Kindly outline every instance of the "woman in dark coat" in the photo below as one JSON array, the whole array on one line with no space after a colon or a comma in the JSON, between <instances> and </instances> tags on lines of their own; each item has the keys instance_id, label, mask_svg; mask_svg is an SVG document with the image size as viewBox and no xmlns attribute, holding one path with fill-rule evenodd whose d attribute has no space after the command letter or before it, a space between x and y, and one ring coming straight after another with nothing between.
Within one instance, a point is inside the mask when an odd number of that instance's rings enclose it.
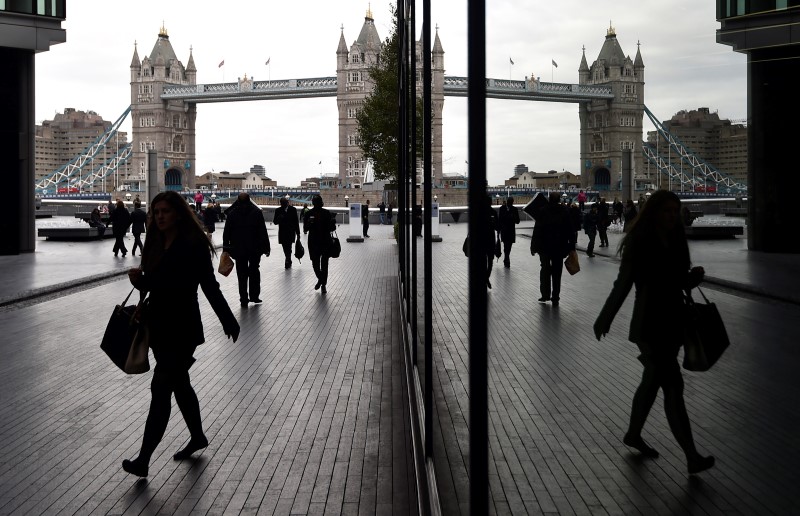
<instances>
[{"instance_id":1,"label":"woman in dark coat","mask_svg":"<svg viewBox=\"0 0 800 516\"><path fill-rule=\"evenodd\" d=\"M609 332L613 320L630 290L635 285L636 293L628 338L638 346L641 353L639 359L644 367L642 380L634 396L628 430L623 440L625 444L638 450L646 457L657 458L658 452L646 444L640 434L660 388L664 394L664 406L670 429L686 455L689 473L694 474L710 468L714 465L714 456L703 457L696 449L683 396L684 384L677 357L684 340L683 326L670 318L674 315L680 316L684 309L683 291L697 286L703 279L704 271L702 267L690 268L690 257L687 241L680 219L680 201L674 193L662 190L652 195L620 244L622 259L618 276L611 292L594 325L594 331L598 340Z\"/></svg>"},{"instance_id":2,"label":"woman in dark coat","mask_svg":"<svg viewBox=\"0 0 800 516\"><path fill-rule=\"evenodd\" d=\"M117 200L115 209L110 214L110 221L115 239L113 250L115 257L121 251L124 258L128 252L124 242L124 237L131 223L130 214L124 204L121 200Z\"/></svg>"},{"instance_id":3,"label":"woman in dark coat","mask_svg":"<svg viewBox=\"0 0 800 516\"><path fill-rule=\"evenodd\" d=\"M197 346L205 341L197 293L198 284L222 324L225 334L236 342L240 328L228 305L215 278L211 258L214 248L187 202L175 191L167 191L158 194L151 203L152 222L149 227L140 268L131 269L128 274L132 284L143 293L150 293L145 316L148 332L149 344L156 361L151 387L151 401L140 452L136 459L123 461L122 466L125 471L138 476L147 477L150 458L164 434L170 417L172 393L192 436L186 446L174 455L175 460L183 460L209 444L203 431L198 399L190 382L189 369L195 360L193 354Z\"/></svg>"},{"instance_id":4,"label":"woman in dark coat","mask_svg":"<svg viewBox=\"0 0 800 516\"><path fill-rule=\"evenodd\" d=\"M331 232L336 230L336 221L334 215L329 211L323 208L324 203L321 195L314 195L312 199L313 208L307 212L304 218L303 231L308 234L308 249L314 271L318 280L315 286L315 290L320 289L324 295L327 291L328 267L330 255L329 251L332 241Z\"/></svg>"}]
</instances>

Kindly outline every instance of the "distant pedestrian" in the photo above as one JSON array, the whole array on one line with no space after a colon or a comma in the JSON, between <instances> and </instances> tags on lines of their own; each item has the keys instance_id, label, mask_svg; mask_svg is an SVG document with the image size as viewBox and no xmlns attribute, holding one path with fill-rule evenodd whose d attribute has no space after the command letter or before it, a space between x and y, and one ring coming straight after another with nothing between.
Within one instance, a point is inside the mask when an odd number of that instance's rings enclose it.
<instances>
[{"instance_id":1,"label":"distant pedestrian","mask_svg":"<svg viewBox=\"0 0 800 516\"><path fill-rule=\"evenodd\" d=\"M134 239L134 243L131 251L133 256L135 256L137 247L140 249L140 253L142 253L144 248L141 239L141 235L146 231L147 218L147 214L141 207L141 203L137 201L134 201L134 209L131 215L131 228Z\"/></svg>"},{"instance_id":2,"label":"distant pedestrian","mask_svg":"<svg viewBox=\"0 0 800 516\"><path fill-rule=\"evenodd\" d=\"M285 257L285 269L292 268L292 244L300 241L300 229L296 207L290 205L289 201L286 197L280 199L280 207L275 210L273 222L278 228L278 243L282 246Z\"/></svg>"},{"instance_id":3,"label":"distant pedestrian","mask_svg":"<svg viewBox=\"0 0 800 516\"><path fill-rule=\"evenodd\" d=\"M415 204L412 210L412 229L414 237L422 237L423 225L423 219L422 206L419 204ZM490 204L491 206L491 199Z\"/></svg>"},{"instance_id":4,"label":"distant pedestrian","mask_svg":"<svg viewBox=\"0 0 800 516\"><path fill-rule=\"evenodd\" d=\"M387 216L388 224L392 226L393 210L393 204L394 203L390 202L387 208Z\"/></svg>"},{"instance_id":5,"label":"distant pedestrian","mask_svg":"<svg viewBox=\"0 0 800 516\"><path fill-rule=\"evenodd\" d=\"M637 203L637 207L640 212L643 207L645 202L645 196L642 194L640 194Z\"/></svg>"},{"instance_id":6,"label":"distant pedestrian","mask_svg":"<svg viewBox=\"0 0 800 516\"><path fill-rule=\"evenodd\" d=\"M103 237L107 226L103 222L99 207L95 207L90 214L89 223L90 227L98 228L98 237L101 238Z\"/></svg>"},{"instance_id":7,"label":"distant pedestrian","mask_svg":"<svg viewBox=\"0 0 800 516\"><path fill-rule=\"evenodd\" d=\"M612 206L612 223L622 223L624 210L624 204L615 196Z\"/></svg>"},{"instance_id":8,"label":"distant pedestrian","mask_svg":"<svg viewBox=\"0 0 800 516\"><path fill-rule=\"evenodd\" d=\"M304 220L303 231L308 234L308 251L317 280L314 290L320 289L324 295L327 291L328 268L330 256L329 252L332 241L331 234L336 228L336 220L331 212L323 208L324 204L321 195L314 195L312 199L313 208L307 213Z\"/></svg>"},{"instance_id":9,"label":"distant pedestrian","mask_svg":"<svg viewBox=\"0 0 800 516\"><path fill-rule=\"evenodd\" d=\"M204 198L203 194L199 191L195 194L194 198L195 206L195 210L198 214L200 212L204 199Z\"/></svg>"},{"instance_id":10,"label":"distant pedestrian","mask_svg":"<svg viewBox=\"0 0 800 516\"><path fill-rule=\"evenodd\" d=\"M575 248L575 230L566 206L560 203L560 195L556 192L551 192L547 204L540 208L534 217L535 221L534 237L538 240L533 244L540 258L540 302L552 301L553 306L558 306L560 301L561 280L563 269L563 262L569 252Z\"/></svg>"},{"instance_id":11,"label":"distant pedestrian","mask_svg":"<svg viewBox=\"0 0 800 516\"><path fill-rule=\"evenodd\" d=\"M606 201L602 196L597 204L598 208L598 221L597 228L600 239L599 247L608 247L609 244L607 234L607 229L610 224L609 207Z\"/></svg>"},{"instance_id":12,"label":"distant pedestrian","mask_svg":"<svg viewBox=\"0 0 800 516\"><path fill-rule=\"evenodd\" d=\"M220 209L217 203L213 200L211 200L202 211L202 219L204 228L210 239L215 230L216 224L220 219Z\"/></svg>"},{"instance_id":13,"label":"distant pedestrian","mask_svg":"<svg viewBox=\"0 0 800 516\"><path fill-rule=\"evenodd\" d=\"M583 190L580 190L577 196L578 205L581 212L582 214L584 211L585 204L587 197Z\"/></svg>"},{"instance_id":14,"label":"distant pedestrian","mask_svg":"<svg viewBox=\"0 0 800 516\"><path fill-rule=\"evenodd\" d=\"M362 233L364 238L369 238L368 232L369 228L369 208L370 202L368 198L361 208L363 210L361 211L362 225Z\"/></svg>"},{"instance_id":15,"label":"distant pedestrian","mask_svg":"<svg viewBox=\"0 0 800 516\"><path fill-rule=\"evenodd\" d=\"M628 336L629 340L637 345L641 353L638 358L644 367L641 381L633 398L628 430L623 439L626 445L636 449L645 457L656 458L660 454L643 440L642 430L660 388L665 398L663 403L670 429L686 456L689 474L695 474L713 467L715 460L712 456L702 456L696 448L683 396L684 383L677 357L685 339L683 321L664 315L684 313L684 290L694 288L702 282L704 275L703 267L691 267L689 250L683 226L680 222L680 200L673 192L660 190L652 195L620 244L621 262L617 279L594 325L594 333L598 340L609 332L612 322L632 287L637 288Z\"/></svg>"},{"instance_id":16,"label":"distant pedestrian","mask_svg":"<svg viewBox=\"0 0 800 516\"><path fill-rule=\"evenodd\" d=\"M169 422L173 392L179 409L190 432L190 439L186 446L174 455L175 460L186 460L195 452L208 446L208 440L203 431L199 402L190 380L189 369L195 360L193 356L196 347L204 342L203 326L197 295L199 285L222 324L224 333L235 342L238 338L240 328L228 305L215 278L211 255L215 253L213 245L205 235L186 201L175 191L165 191L154 197L150 208L152 219L142 257L141 267L130 269L128 274L131 282L138 290L149 295L145 321L148 329L148 343L156 362L150 387L151 399L139 455L134 460L123 460L122 467L126 472L142 477L148 476L150 459L163 437Z\"/></svg>"},{"instance_id":17,"label":"distant pedestrian","mask_svg":"<svg viewBox=\"0 0 800 516\"><path fill-rule=\"evenodd\" d=\"M223 233L223 249L228 252L235 263L238 282L240 302L242 307L247 307L249 302L260 303L261 280L259 267L262 255L270 256L270 244L264 218L261 210L251 200L249 194L243 192L239 194L237 200L228 213Z\"/></svg>"},{"instance_id":18,"label":"distant pedestrian","mask_svg":"<svg viewBox=\"0 0 800 516\"><path fill-rule=\"evenodd\" d=\"M625 208L623 212L623 220L624 218L623 227L623 232L627 233L631 224L636 217L638 213L637 209L633 202L630 198L626 203Z\"/></svg>"},{"instance_id":19,"label":"distant pedestrian","mask_svg":"<svg viewBox=\"0 0 800 516\"><path fill-rule=\"evenodd\" d=\"M386 205L384 201L381 201L378 206L379 210L381 225L383 225L387 222L385 222L385 217Z\"/></svg>"},{"instance_id":20,"label":"distant pedestrian","mask_svg":"<svg viewBox=\"0 0 800 516\"><path fill-rule=\"evenodd\" d=\"M113 249L114 255L118 256L118 252L122 252L122 256L125 257L127 253L127 249L124 242L124 238L130 225L131 221L130 214L128 210L125 206L122 200L117 200L115 209L110 214L110 221L115 239L115 243Z\"/></svg>"},{"instance_id":21,"label":"distant pedestrian","mask_svg":"<svg viewBox=\"0 0 800 516\"><path fill-rule=\"evenodd\" d=\"M520 223L520 218L518 208L514 206L514 198L509 196L504 205L499 208L497 217L498 229L503 246L504 260L504 267L510 268L510 255L511 249L516 240L516 225Z\"/></svg>"},{"instance_id":22,"label":"distant pedestrian","mask_svg":"<svg viewBox=\"0 0 800 516\"><path fill-rule=\"evenodd\" d=\"M307 203L304 203L299 215L299 222L303 222L309 210L308 205Z\"/></svg>"},{"instance_id":23,"label":"distant pedestrian","mask_svg":"<svg viewBox=\"0 0 800 516\"><path fill-rule=\"evenodd\" d=\"M496 235L498 227L498 221L497 212L493 209L491 196L486 195L485 203L480 212L481 230L477 236L484 241L486 256L486 274L485 279L487 288L492 289L490 278L495 257Z\"/></svg>"},{"instance_id":24,"label":"distant pedestrian","mask_svg":"<svg viewBox=\"0 0 800 516\"><path fill-rule=\"evenodd\" d=\"M597 235L598 221L598 215L597 204L593 204L587 214L585 214L583 221L583 228L589 239L586 253L590 258L595 256L593 252L595 245L595 240Z\"/></svg>"}]
</instances>

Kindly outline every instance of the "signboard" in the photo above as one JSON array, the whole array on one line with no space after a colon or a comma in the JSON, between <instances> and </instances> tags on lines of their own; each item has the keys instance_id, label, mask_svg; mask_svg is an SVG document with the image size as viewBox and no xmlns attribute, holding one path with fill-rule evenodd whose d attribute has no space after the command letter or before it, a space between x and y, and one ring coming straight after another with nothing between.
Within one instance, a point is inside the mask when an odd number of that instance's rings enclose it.
<instances>
[{"instance_id":1,"label":"signboard","mask_svg":"<svg viewBox=\"0 0 800 516\"><path fill-rule=\"evenodd\" d=\"M362 238L361 215L361 203L351 203L349 207L349 222L350 230L349 234L351 238L352 237Z\"/></svg>"},{"instance_id":2,"label":"signboard","mask_svg":"<svg viewBox=\"0 0 800 516\"><path fill-rule=\"evenodd\" d=\"M431 203L431 217L430 221L431 225L431 232L432 236L439 236L439 203Z\"/></svg>"}]
</instances>

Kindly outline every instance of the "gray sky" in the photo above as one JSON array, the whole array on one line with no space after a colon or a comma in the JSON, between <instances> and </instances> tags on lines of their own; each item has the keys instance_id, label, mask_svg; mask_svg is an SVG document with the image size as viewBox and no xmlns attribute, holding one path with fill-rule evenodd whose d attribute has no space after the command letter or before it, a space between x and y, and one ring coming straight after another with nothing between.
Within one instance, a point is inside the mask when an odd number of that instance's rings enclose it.
<instances>
[{"instance_id":1,"label":"gray sky","mask_svg":"<svg viewBox=\"0 0 800 516\"><path fill-rule=\"evenodd\" d=\"M356 0L288 2L237 2L229 5L250 5L250 9L201 8L202 3L186 0L143 0L120 2L81 0L68 3L67 42L36 56L36 122L51 118L66 107L94 111L114 122L130 103L130 64L136 40L140 59L151 52L163 21L177 56L186 66L191 45L200 83L230 82L246 74L256 80L335 76L337 44L342 24L348 46L357 38L369 5L381 38L386 39L392 24L388 0ZM589 65L597 58L611 22L624 53L634 59L639 41L645 68L645 104L662 121L680 110L708 107L722 118L746 119L746 56L716 42L715 2L684 0L661 2L650 0L561 0L557 2L493 0L487 3L487 76L520 80L533 74L548 82L577 83L582 46ZM337 111L335 98L198 104L197 131L197 173L225 170L244 173L254 164L265 165L268 175L282 185L297 185L303 177L338 171ZM488 183L500 185L520 162L537 172L552 170L580 172L578 108L576 104L489 100L487 104ZM437 25L445 54L446 75L467 76L466 1L432 0L432 22ZM467 99L446 97L444 111L444 173L465 173L467 156ZM644 132L653 129L646 116ZM421 21L422 2L416 6ZM123 128L131 133L129 120Z\"/></svg>"}]
</instances>

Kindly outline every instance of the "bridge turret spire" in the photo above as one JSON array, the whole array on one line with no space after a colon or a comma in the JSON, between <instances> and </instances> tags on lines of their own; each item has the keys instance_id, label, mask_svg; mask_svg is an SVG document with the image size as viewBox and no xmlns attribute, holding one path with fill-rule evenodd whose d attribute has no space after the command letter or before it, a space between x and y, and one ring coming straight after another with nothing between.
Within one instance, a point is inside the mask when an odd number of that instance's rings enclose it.
<instances>
[{"instance_id":1,"label":"bridge turret spire","mask_svg":"<svg viewBox=\"0 0 800 516\"><path fill-rule=\"evenodd\" d=\"M640 50L640 46L641 44L638 40L637 43L637 51L634 62L634 67L638 69L640 68L643 69L645 65L644 65Z\"/></svg>"},{"instance_id":2,"label":"bridge turret spire","mask_svg":"<svg viewBox=\"0 0 800 516\"><path fill-rule=\"evenodd\" d=\"M162 25L159 31L159 37L162 37L167 39L169 38L167 30L165 27L164 21L162 19Z\"/></svg>"},{"instance_id":3,"label":"bridge turret spire","mask_svg":"<svg viewBox=\"0 0 800 516\"><path fill-rule=\"evenodd\" d=\"M141 63L138 54L138 46L136 40L134 43L134 51L132 59L130 66L132 68L139 68L141 67Z\"/></svg>"}]
</instances>

